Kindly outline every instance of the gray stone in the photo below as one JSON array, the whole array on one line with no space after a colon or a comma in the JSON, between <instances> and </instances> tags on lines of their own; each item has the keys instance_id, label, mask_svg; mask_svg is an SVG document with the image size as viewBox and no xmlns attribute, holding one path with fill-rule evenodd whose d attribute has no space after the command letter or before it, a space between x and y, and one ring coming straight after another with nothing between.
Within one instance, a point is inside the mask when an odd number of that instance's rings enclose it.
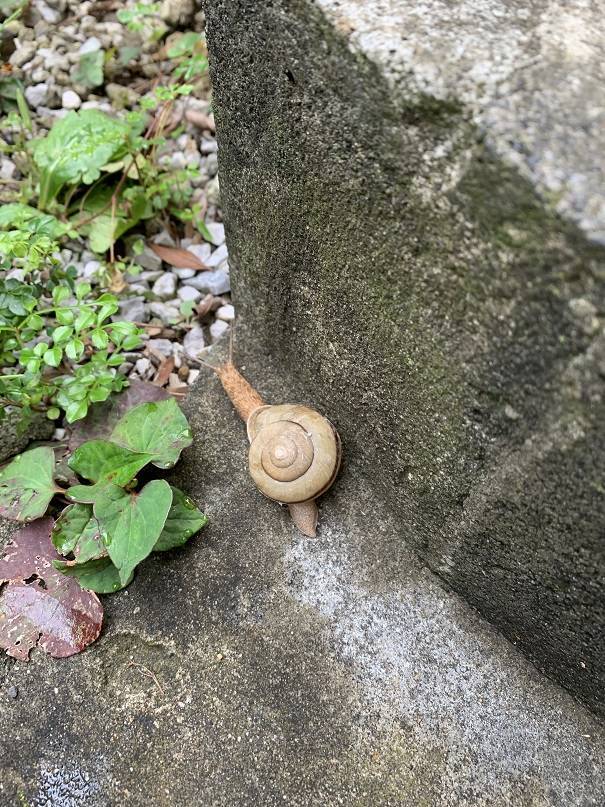
<instances>
[{"instance_id":1,"label":"gray stone","mask_svg":"<svg viewBox=\"0 0 605 807\"><path fill-rule=\"evenodd\" d=\"M175 276L181 280L185 280L193 277L197 274L197 270L193 269L183 268L184 269L173 268L172 271Z\"/></svg>"},{"instance_id":2,"label":"gray stone","mask_svg":"<svg viewBox=\"0 0 605 807\"><path fill-rule=\"evenodd\" d=\"M144 269L152 271L162 271L162 260L149 246L145 245L141 253L132 256L135 263Z\"/></svg>"},{"instance_id":3,"label":"gray stone","mask_svg":"<svg viewBox=\"0 0 605 807\"><path fill-rule=\"evenodd\" d=\"M228 258L228 250L226 245L223 244L214 250L205 262L207 266L213 267L217 267L222 263Z\"/></svg>"},{"instance_id":4,"label":"gray stone","mask_svg":"<svg viewBox=\"0 0 605 807\"><path fill-rule=\"evenodd\" d=\"M47 103L49 87L47 82L42 82L37 84L31 85L25 88L24 93L26 100L31 108L35 109Z\"/></svg>"},{"instance_id":5,"label":"gray stone","mask_svg":"<svg viewBox=\"0 0 605 807\"><path fill-rule=\"evenodd\" d=\"M229 324L223 320L217 319L211 324L209 329L212 343L217 342L229 329Z\"/></svg>"},{"instance_id":6,"label":"gray stone","mask_svg":"<svg viewBox=\"0 0 605 807\"><path fill-rule=\"evenodd\" d=\"M9 686L7 689L7 696L11 699L16 699L18 696L18 688L14 686Z\"/></svg>"},{"instance_id":7,"label":"gray stone","mask_svg":"<svg viewBox=\"0 0 605 807\"><path fill-rule=\"evenodd\" d=\"M195 277L185 281L185 285L195 288L205 293L211 293L216 296L230 291L230 284L229 273L224 269L220 268L213 271L208 271L198 272Z\"/></svg>"},{"instance_id":8,"label":"gray stone","mask_svg":"<svg viewBox=\"0 0 605 807\"><path fill-rule=\"evenodd\" d=\"M100 261L96 260L90 260L85 262L82 268L81 277L89 282L94 281L98 279L99 270L101 269L101 265Z\"/></svg>"},{"instance_id":9,"label":"gray stone","mask_svg":"<svg viewBox=\"0 0 605 807\"><path fill-rule=\"evenodd\" d=\"M206 264L211 257L212 249L209 243L203 243L195 244L191 244L187 246L188 251L192 252L199 260Z\"/></svg>"},{"instance_id":10,"label":"gray stone","mask_svg":"<svg viewBox=\"0 0 605 807\"><path fill-rule=\"evenodd\" d=\"M34 651L29 664L2 661L4 687L17 686L21 696L0 708L0 757L3 761L1 803L140 807L185 805L323 807L344 805L410 807L601 805L605 798L605 733L602 726L571 697L539 673L520 653L426 569L401 541L400 523L374 495L358 457L346 466L334 489L322 501L319 539L306 540L295 532L284 509L260 495L248 479L246 433L216 378L204 368L184 405L196 441L168 477L210 515L209 525L180 550L153 554L138 568L134 582L123 592L104 597L105 623L101 638L83 653L63 662ZM250 377L270 401L307 400L307 389L261 352L238 354ZM16 528L3 523L2 539Z\"/></svg>"},{"instance_id":11,"label":"gray stone","mask_svg":"<svg viewBox=\"0 0 605 807\"><path fill-rule=\"evenodd\" d=\"M150 360L148 358L142 357L135 362L135 370L141 379L145 379L149 378L153 373L153 367Z\"/></svg>"},{"instance_id":12,"label":"gray stone","mask_svg":"<svg viewBox=\"0 0 605 807\"><path fill-rule=\"evenodd\" d=\"M205 339L203 329L199 326L194 326L185 336L183 342L184 351L186 356L191 359L197 359L202 351L205 347Z\"/></svg>"},{"instance_id":13,"label":"gray stone","mask_svg":"<svg viewBox=\"0 0 605 807\"><path fill-rule=\"evenodd\" d=\"M157 339L149 339L148 343L148 347L158 352L167 357L170 357L173 353L173 344L170 340L162 338Z\"/></svg>"},{"instance_id":14,"label":"gray stone","mask_svg":"<svg viewBox=\"0 0 605 807\"><path fill-rule=\"evenodd\" d=\"M194 288L195 287L185 285L185 286L180 287L177 293L179 298L184 301L196 301L201 298L202 294L199 290Z\"/></svg>"},{"instance_id":15,"label":"gray stone","mask_svg":"<svg viewBox=\"0 0 605 807\"><path fill-rule=\"evenodd\" d=\"M180 312L175 306L167 305L166 303L158 302L153 302L149 304L149 309L153 315L157 317L166 324L173 324L182 319Z\"/></svg>"},{"instance_id":16,"label":"gray stone","mask_svg":"<svg viewBox=\"0 0 605 807\"><path fill-rule=\"evenodd\" d=\"M171 272L165 272L156 280L152 288L152 291L155 296L161 299L166 300L174 297L176 291L177 279Z\"/></svg>"},{"instance_id":17,"label":"gray stone","mask_svg":"<svg viewBox=\"0 0 605 807\"><path fill-rule=\"evenodd\" d=\"M36 52L37 47L35 42L31 41L24 41L18 40L16 49L10 57L9 60L10 64L16 67L20 67L32 59Z\"/></svg>"},{"instance_id":18,"label":"gray stone","mask_svg":"<svg viewBox=\"0 0 605 807\"><path fill-rule=\"evenodd\" d=\"M46 23L55 24L61 21L62 15L60 11L53 8L43 0L33 0L33 6Z\"/></svg>"},{"instance_id":19,"label":"gray stone","mask_svg":"<svg viewBox=\"0 0 605 807\"><path fill-rule=\"evenodd\" d=\"M150 317L149 307L146 303L144 297L134 297L124 299L119 301L120 311L111 318L115 321L124 320L131 322L147 322Z\"/></svg>"},{"instance_id":20,"label":"gray stone","mask_svg":"<svg viewBox=\"0 0 605 807\"><path fill-rule=\"evenodd\" d=\"M160 15L163 20L172 25L177 26L185 26L191 23L196 10L194 0L163 0L160 6Z\"/></svg>"},{"instance_id":21,"label":"gray stone","mask_svg":"<svg viewBox=\"0 0 605 807\"><path fill-rule=\"evenodd\" d=\"M331 415L342 434L347 456L367 470L363 483L396 519L397 540L416 549L423 561L525 651L536 664L601 713L605 713L605 654L601 636L605 617L605 498L602 494L605 475L605 339L570 310L569 301L584 298L601 313L605 306L605 202L605 85L601 58L604 34L598 4L520 3L503 9L491 2L449 4L432 0L420 4L387 0L312 0L229 3L207 0L205 6L221 174L221 194L238 317L278 365L296 374L303 397ZM520 803L534 796L509 793L503 800ZM387 547L377 563L389 563Z\"/></svg>"},{"instance_id":22,"label":"gray stone","mask_svg":"<svg viewBox=\"0 0 605 807\"><path fill-rule=\"evenodd\" d=\"M224 225L220 223L214 222L209 222L206 226L212 238L212 243L217 247L225 243L225 236Z\"/></svg>"}]
</instances>

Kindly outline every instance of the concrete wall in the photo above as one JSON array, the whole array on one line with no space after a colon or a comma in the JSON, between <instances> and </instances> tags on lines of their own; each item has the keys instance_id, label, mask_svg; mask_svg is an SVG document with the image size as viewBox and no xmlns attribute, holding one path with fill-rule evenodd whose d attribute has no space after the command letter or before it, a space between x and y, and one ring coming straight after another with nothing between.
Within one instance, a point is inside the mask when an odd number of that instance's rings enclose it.
<instances>
[{"instance_id":1,"label":"concrete wall","mask_svg":"<svg viewBox=\"0 0 605 807\"><path fill-rule=\"evenodd\" d=\"M312 401L338 424L347 455L362 461L375 499L399 521L402 542L412 545L433 570L493 622L541 668L598 711L605 712L604 618L605 614L605 337L603 333L605 250L598 244L603 206L590 184L602 174L603 151L591 152L591 126L604 113L600 97L582 98L592 87L584 50L557 75L559 51L545 52L542 41L557 42L547 24L557 3L516 3L499 24L489 2L460 3L456 17L435 0L421 5L443 13L433 28L405 18L417 4L314 0L205 0L220 155L220 179L238 314L284 374L294 375ZM564 120L572 103L591 120ZM506 36L511 14L520 32L515 40Z\"/></svg>"}]
</instances>

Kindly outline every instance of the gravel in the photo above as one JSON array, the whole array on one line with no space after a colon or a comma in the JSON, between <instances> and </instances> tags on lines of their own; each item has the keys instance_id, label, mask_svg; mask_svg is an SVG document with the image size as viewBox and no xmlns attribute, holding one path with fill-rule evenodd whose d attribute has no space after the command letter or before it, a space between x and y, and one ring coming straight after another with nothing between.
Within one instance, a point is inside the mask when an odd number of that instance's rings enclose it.
<instances>
[{"instance_id":1,"label":"gravel","mask_svg":"<svg viewBox=\"0 0 605 807\"><path fill-rule=\"evenodd\" d=\"M127 353L119 371L132 377L153 378L160 356L173 357L176 366L169 383L176 390L194 382L199 372L188 365L226 332L236 316L230 298L228 253L220 208L217 149L210 98L179 98L174 107L178 137L167 137L157 156L162 165L198 170L190 179L194 203L203 206L207 241L198 234L178 240L179 231L153 217L125 234L119 243L119 258L127 263L123 287L112 291L119 299L119 311L111 318L145 324L144 345ZM138 105L141 96L150 92L164 66L161 62L163 50L185 32L203 30L203 15L194 0L162 0L159 19L143 20L140 32L133 32L117 20L114 7L71 0L32 0L27 14L10 24L11 50L6 55L15 79L22 82L37 136L42 136L53 123L73 110L98 109L115 116ZM86 239L76 239L61 250L61 261L74 266L80 279L105 292L110 275L106 270L106 257L95 254L86 248ZM81 57L104 50L104 83L97 87L83 86L77 78ZM151 249L151 243L185 249L211 269L173 267ZM21 177L19 164L0 152L0 193ZM119 63L124 46L133 49L126 62ZM135 8L135 0L126 0L119 7Z\"/></svg>"}]
</instances>

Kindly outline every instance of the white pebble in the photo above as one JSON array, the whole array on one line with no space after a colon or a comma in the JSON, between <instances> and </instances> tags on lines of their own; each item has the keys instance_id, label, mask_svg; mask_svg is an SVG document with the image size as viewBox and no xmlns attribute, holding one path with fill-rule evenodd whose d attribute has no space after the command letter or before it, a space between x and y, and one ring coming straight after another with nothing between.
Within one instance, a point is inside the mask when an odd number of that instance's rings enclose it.
<instances>
[{"instance_id":1,"label":"white pebble","mask_svg":"<svg viewBox=\"0 0 605 807\"><path fill-rule=\"evenodd\" d=\"M229 322L233 321L235 317L235 313L233 305L227 304L218 308L215 315L217 319L222 320Z\"/></svg>"},{"instance_id":2,"label":"white pebble","mask_svg":"<svg viewBox=\"0 0 605 807\"><path fill-rule=\"evenodd\" d=\"M62 107L69 110L76 109L80 107L82 102L80 97L75 91L71 90L65 90L62 94Z\"/></svg>"},{"instance_id":3,"label":"white pebble","mask_svg":"<svg viewBox=\"0 0 605 807\"><path fill-rule=\"evenodd\" d=\"M210 330L211 339L213 343L219 340L225 333L229 328L228 323L222 320L217 320L212 323L209 330Z\"/></svg>"},{"instance_id":4,"label":"white pebble","mask_svg":"<svg viewBox=\"0 0 605 807\"><path fill-rule=\"evenodd\" d=\"M202 295L200 291L196 289L191 286L182 286L177 293L179 298L184 301L196 301L200 299Z\"/></svg>"}]
</instances>

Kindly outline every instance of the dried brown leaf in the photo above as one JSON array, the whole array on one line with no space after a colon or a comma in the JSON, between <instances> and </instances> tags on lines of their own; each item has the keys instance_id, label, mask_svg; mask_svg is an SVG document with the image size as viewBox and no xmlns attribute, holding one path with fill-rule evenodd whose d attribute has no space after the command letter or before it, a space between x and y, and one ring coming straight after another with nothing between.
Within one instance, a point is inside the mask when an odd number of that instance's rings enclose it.
<instances>
[{"instance_id":1,"label":"dried brown leaf","mask_svg":"<svg viewBox=\"0 0 605 807\"><path fill-rule=\"evenodd\" d=\"M0 646L13 658L28 660L30 650L36 645L54 657L61 658L80 652L97 638L102 628L103 610L98 597L92 592L82 589L75 579L63 575L53 567L52 560L62 560L51 543L50 534L53 523L51 518L42 518L29 524L18 531L6 547L5 555L0 562Z\"/></svg>"},{"instance_id":2,"label":"dried brown leaf","mask_svg":"<svg viewBox=\"0 0 605 807\"><path fill-rule=\"evenodd\" d=\"M210 268L186 248L164 246L150 242L149 246L161 259L176 268L184 268L198 270L207 270Z\"/></svg>"},{"instance_id":3,"label":"dried brown leaf","mask_svg":"<svg viewBox=\"0 0 605 807\"><path fill-rule=\"evenodd\" d=\"M213 114L207 115L198 110L192 109L187 109L185 113L185 118L200 129L209 131L213 133L215 132L215 123Z\"/></svg>"},{"instance_id":4,"label":"dried brown leaf","mask_svg":"<svg viewBox=\"0 0 605 807\"><path fill-rule=\"evenodd\" d=\"M155 385L162 387L166 384L174 368L175 364L175 359L171 356L163 359L160 364L157 372L152 382Z\"/></svg>"}]
</instances>

